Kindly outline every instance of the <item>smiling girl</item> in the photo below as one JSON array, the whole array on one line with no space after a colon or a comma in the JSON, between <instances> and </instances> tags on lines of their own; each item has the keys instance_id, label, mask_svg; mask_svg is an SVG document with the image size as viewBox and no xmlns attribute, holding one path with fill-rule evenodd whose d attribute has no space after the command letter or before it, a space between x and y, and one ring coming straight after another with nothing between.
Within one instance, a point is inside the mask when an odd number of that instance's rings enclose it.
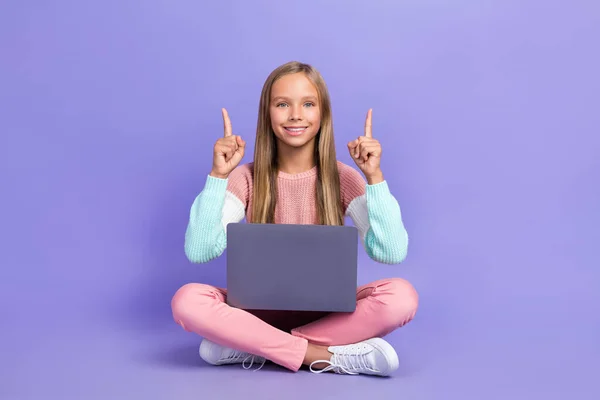
<instances>
[{"instance_id":1,"label":"smiling girl","mask_svg":"<svg viewBox=\"0 0 600 400\"><path fill-rule=\"evenodd\" d=\"M228 113L223 108L224 134L214 145L212 169L201 192L193 202L185 238L185 253L192 262L203 263L219 257L226 248L226 224L246 219L252 223L343 225L345 216L350 217L359 232L366 252L373 260L388 264L400 264L407 255L408 238L398 202L391 193L380 167L381 145L372 135L372 111L368 110L363 135L347 144L347 148L362 175L355 169L336 160L330 100L326 85L320 73L313 66L291 61L275 69L266 80L261 94L253 163L241 164L246 143L239 135L234 135ZM227 289L197 283L186 284L177 291L172 300L173 317L180 326L203 337L199 355L207 362L214 365L238 363L271 361L295 372L305 365L316 373L328 371L344 374L390 375L399 365L398 357L392 346L381 338L412 320L417 310L418 296L412 285L404 279L392 278L375 281L357 288L357 307L353 313L305 313L278 311L246 311L226 305Z\"/></svg>"}]
</instances>

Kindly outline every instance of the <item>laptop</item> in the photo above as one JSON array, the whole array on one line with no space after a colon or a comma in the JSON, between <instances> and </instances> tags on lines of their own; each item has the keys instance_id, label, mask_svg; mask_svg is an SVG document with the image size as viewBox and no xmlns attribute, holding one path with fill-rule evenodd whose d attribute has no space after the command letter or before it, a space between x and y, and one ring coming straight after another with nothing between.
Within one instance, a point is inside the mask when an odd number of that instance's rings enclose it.
<instances>
[{"instance_id":1,"label":"laptop","mask_svg":"<svg viewBox=\"0 0 600 400\"><path fill-rule=\"evenodd\" d=\"M227 228L227 305L246 310L278 310L299 311L354 312L356 307L358 241L358 232L355 226L345 226L278 224L228 223Z\"/></svg>"}]
</instances>

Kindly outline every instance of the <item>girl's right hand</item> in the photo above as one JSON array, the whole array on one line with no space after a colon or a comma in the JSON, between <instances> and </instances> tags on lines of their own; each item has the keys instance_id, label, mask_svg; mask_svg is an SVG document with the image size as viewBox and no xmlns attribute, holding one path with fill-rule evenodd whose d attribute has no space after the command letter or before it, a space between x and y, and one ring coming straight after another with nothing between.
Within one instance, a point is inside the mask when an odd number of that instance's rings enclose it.
<instances>
[{"instance_id":1,"label":"girl's right hand","mask_svg":"<svg viewBox=\"0 0 600 400\"><path fill-rule=\"evenodd\" d=\"M223 120L224 124L224 137L218 139L214 146L213 157L213 163L212 170L210 174L211 176L222 179L227 179L228 175L238 166L244 155L245 147L246 143L240 136L232 134L232 128L230 119L226 110L222 109Z\"/></svg>"}]
</instances>

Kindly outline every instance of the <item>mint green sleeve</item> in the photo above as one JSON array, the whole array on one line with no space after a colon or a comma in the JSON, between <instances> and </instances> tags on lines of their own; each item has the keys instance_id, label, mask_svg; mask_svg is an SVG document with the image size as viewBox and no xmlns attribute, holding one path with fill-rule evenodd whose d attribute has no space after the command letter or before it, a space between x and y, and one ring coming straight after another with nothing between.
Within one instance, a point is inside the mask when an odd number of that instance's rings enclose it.
<instances>
[{"instance_id":1,"label":"mint green sleeve","mask_svg":"<svg viewBox=\"0 0 600 400\"><path fill-rule=\"evenodd\" d=\"M365 249L370 258L376 261L387 264L398 264L404 261L407 255L408 243L408 235L403 222L400 206L395 198L390 191L387 182L384 181L380 183L372 185L366 185L366 205L368 217L368 228L364 240Z\"/></svg>"},{"instance_id":2,"label":"mint green sleeve","mask_svg":"<svg viewBox=\"0 0 600 400\"><path fill-rule=\"evenodd\" d=\"M185 235L185 254L192 263L206 263L220 256L226 248L226 222L239 222L244 216L243 209L239 211L239 204L235 204L235 199L228 201L236 206L227 206L228 198L234 197L227 190L228 180L216 178L209 175L206 180L204 188L191 205L189 220Z\"/></svg>"}]
</instances>

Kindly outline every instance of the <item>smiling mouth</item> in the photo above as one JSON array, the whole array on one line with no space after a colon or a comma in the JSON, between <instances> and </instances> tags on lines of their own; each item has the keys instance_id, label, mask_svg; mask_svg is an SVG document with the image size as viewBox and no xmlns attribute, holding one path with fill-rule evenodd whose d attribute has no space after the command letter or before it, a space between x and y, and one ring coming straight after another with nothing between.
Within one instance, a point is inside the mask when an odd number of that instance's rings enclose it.
<instances>
[{"instance_id":1,"label":"smiling mouth","mask_svg":"<svg viewBox=\"0 0 600 400\"><path fill-rule=\"evenodd\" d=\"M297 136L303 134L301 133L305 132L308 127L304 126L305 127L284 127L285 131L289 134L293 136Z\"/></svg>"}]
</instances>

